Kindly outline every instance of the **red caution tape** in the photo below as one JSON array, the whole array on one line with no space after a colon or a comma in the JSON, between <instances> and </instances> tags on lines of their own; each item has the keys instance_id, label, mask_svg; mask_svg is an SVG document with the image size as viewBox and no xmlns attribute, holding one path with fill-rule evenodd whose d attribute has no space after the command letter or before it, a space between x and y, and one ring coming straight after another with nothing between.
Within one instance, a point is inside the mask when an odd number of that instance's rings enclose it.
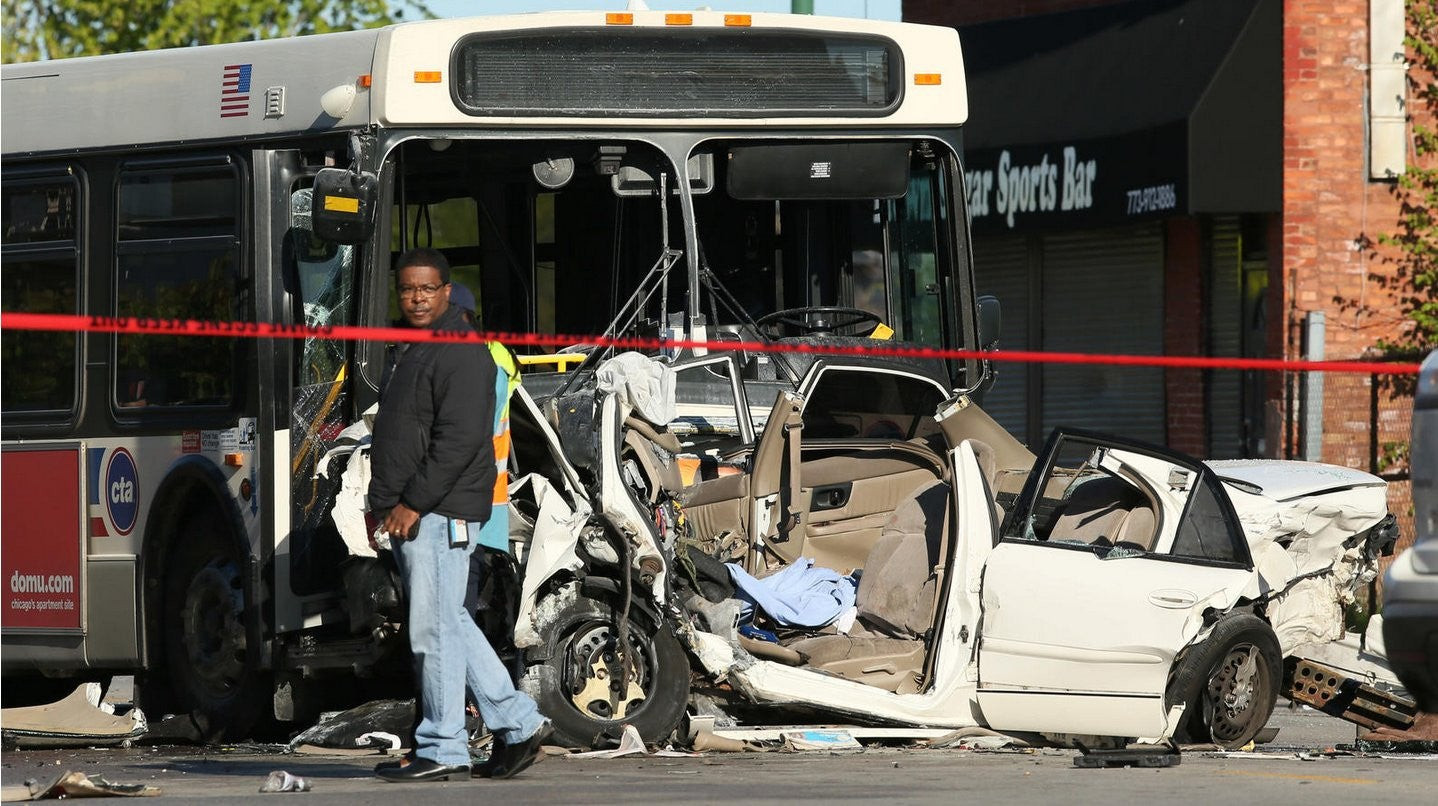
<instances>
[{"instance_id":1,"label":"red caution tape","mask_svg":"<svg viewBox=\"0 0 1438 806\"><path fill-rule=\"evenodd\" d=\"M0 315L0 330L84 332L186 336L457 343L496 340L512 347L558 347L581 345L627 349L697 349L767 353L800 353L961 360L976 359L1005 362L1108 365L1197 369L1333 372L1392 375L1417 374L1420 364L1350 361L1319 361L1048 352L951 350L915 346L823 345L745 341L670 340L651 338L618 338L589 335L440 331L395 327L317 326L251 322L215 322L195 320L92 316L11 312Z\"/></svg>"}]
</instances>

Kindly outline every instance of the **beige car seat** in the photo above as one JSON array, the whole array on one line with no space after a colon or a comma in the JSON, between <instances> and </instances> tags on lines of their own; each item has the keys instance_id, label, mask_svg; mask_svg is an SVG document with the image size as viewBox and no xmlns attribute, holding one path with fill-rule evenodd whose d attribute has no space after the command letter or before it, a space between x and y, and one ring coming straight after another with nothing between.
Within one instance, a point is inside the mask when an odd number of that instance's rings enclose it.
<instances>
[{"instance_id":1,"label":"beige car seat","mask_svg":"<svg viewBox=\"0 0 1438 806\"><path fill-rule=\"evenodd\" d=\"M1105 477L1079 483L1063 504L1049 537L1049 541L1073 541L1103 546L1119 546L1146 551L1151 550L1157 538L1156 520L1153 509L1143 494L1130 483L1118 477Z\"/></svg>"},{"instance_id":2,"label":"beige car seat","mask_svg":"<svg viewBox=\"0 0 1438 806\"><path fill-rule=\"evenodd\" d=\"M921 487L896 508L866 560L856 593L857 622L848 634L823 635L802 639L787 645L806 659L808 666L895 692L923 666L926 647L923 637L932 624L936 580L933 572L940 559L950 506L950 488L945 482L935 481Z\"/></svg>"}]
</instances>

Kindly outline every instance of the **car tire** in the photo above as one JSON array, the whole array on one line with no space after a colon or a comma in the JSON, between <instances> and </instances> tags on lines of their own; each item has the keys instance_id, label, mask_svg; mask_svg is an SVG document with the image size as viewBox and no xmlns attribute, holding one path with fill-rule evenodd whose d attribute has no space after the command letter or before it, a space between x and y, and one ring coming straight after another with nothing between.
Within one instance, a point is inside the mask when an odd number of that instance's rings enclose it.
<instances>
[{"instance_id":1,"label":"car tire","mask_svg":"<svg viewBox=\"0 0 1438 806\"><path fill-rule=\"evenodd\" d=\"M669 625L655 624L649 614L634 606L629 609L629 641L638 662L629 686L630 698L613 707L610 695L616 688L619 610L611 603L581 596L565 607L543 632L551 636L547 658L527 667L522 687L534 696L541 712L553 722L555 743L572 747L599 747L621 736L624 724L633 725L646 742L661 742L675 730L685 713L690 685L690 666L683 647Z\"/></svg>"},{"instance_id":2,"label":"car tire","mask_svg":"<svg viewBox=\"0 0 1438 806\"><path fill-rule=\"evenodd\" d=\"M1173 739L1181 743L1213 743L1229 748L1239 748L1251 741L1266 724L1272 713L1279 691L1282 662L1278 641L1270 625L1254 615L1244 613L1226 617L1217 623L1209 637L1201 643L1191 647L1180 657L1170 678L1166 703L1170 707L1184 702L1186 707Z\"/></svg>"},{"instance_id":3,"label":"car tire","mask_svg":"<svg viewBox=\"0 0 1438 806\"><path fill-rule=\"evenodd\" d=\"M178 712L191 714L200 739L206 741L245 738L269 713L267 677L259 667L259 651L248 647L243 562L237 545L214 518L201 514L187 518L169 557L165 574L162 618L166 682L170 688L171 702Z\"/></svg>"}]
</instances>

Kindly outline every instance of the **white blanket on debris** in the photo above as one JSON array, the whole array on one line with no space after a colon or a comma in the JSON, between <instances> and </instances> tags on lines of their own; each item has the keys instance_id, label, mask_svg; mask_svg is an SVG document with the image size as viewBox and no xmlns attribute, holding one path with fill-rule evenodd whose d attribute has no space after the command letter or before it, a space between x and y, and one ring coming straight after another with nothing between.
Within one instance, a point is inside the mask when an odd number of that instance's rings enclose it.
<instances>
[{"instance_id":1,"label":"white blanket on debris","mask_svg":"<svg viewBox=\"0 0 1438 806\"><path fill-rule=\"evenodd\" d=\"M599 391L614 394L625 414L632 411L654 425L665 426L677 416L676 401L676 375L673 369L665 363L636 352L626 352L615 356L602 364L597 371L596 378Z\"/></svg>"},{"instance_id":2,"label":"white blanket on debris","mask_svg":"<svg viewBox=\"0 0 1438 806\"><path fill-rule=\"evenodd\" d=\"M331 514L339 533L350 553L355 556L366 557L377 557L377 552L370 542L370 532L366 521L367 503L367 491L370 483L371 473L369 445L365 445L352 453L341 478L341 485L336 497Z\"/></svg>"}]
</instances>

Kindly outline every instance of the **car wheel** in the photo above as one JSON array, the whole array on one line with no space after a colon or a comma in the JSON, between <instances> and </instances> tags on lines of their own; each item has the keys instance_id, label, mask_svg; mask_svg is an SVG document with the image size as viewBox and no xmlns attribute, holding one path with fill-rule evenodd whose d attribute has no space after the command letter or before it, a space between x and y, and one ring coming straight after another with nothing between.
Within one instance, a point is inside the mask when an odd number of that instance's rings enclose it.
<instances>
[{"instance_id":1,"label":"car wheel","mask_svg":"<svg viewBox=\"0 0 1438 806\"><path fill-rule=\"evenodd\" d=\"M268 689L259 668L258 651L248 646L242 558L222 527L208 516L194 516L187 520L172 553L165 573L163 623L166 672L175 708L191 714L202 739L244 738L266 713Z\"/></svg>"},{"instance_id":2,"label":"car wheel","mask_svg":"<svg viewBox=\"0 0 1438 806\"><path fill-rule=\"evenodd\" d=\"M1249 743L1267 723L1276 702L1282 665L1279 645L1271 628L1266 622L1250 614L1238 614L1219 621L1208 639L1188 650L1179 661L1171 678L1167 705L1186 703L1186 708L1174 738L1181 743L1213 743L1229 748L1238 748Z\"/></svg>"},{"instance_id":3,"label":"car wheel","mask_svg":"<svg viewBox=\"0 0 1438 806\"><path fill-rule=\"evenodd\" d=\"M661 741L672 733L684 715L691 681L688 659L675 633L666 625L655 625L648 614L636 608L629 609L628 638L633 658L626 680L619 634L619 611L607 602L582 597L569 604L550 624L549 658L527 668L524 688L534 695L541 712L553 722L556 743L576 747L598 747L607 739L618 739L625 724L633 725L647 743Z\"/></svg>"}]
</instances>

